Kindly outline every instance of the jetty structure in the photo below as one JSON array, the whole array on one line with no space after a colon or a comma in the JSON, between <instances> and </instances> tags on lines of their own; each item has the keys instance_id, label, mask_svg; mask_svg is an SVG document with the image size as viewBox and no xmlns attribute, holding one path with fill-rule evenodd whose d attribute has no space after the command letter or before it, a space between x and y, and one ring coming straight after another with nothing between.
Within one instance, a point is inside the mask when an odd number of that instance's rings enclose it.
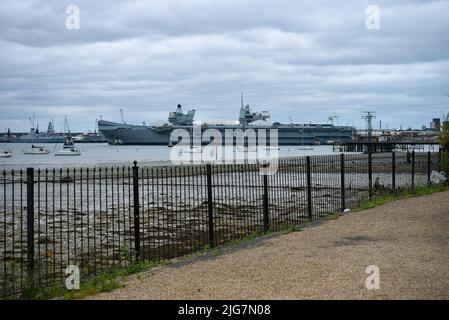
<instances>
[{"instance_id":1,"label":"jetty structure","mask_svg":"<svg viewBox=\"0 0 449 320\"><path fill-rule=\"evenodd\" d=\"M352 141L342 141L333 143L333 152L353 152L374 153L398 151L410 152L413 151L437 151L439 143L438 138L439 130L431 127L429 129L425 128L421 130L414 130L410 129L406 130L389 130L380 128L376 132L373 128L373 121L376 117L376 112L370 111L364 111L362 114L362 119L366 120L366 130L359 130L355 133Z\"/></svg>"},{"instance_id":2,"label":"jetty structure","mask_svg":"<svg viewBox=\"0 0 449 320\"><path fill-rule=\"evenodd\" d=\"M368 153L366 152L376 153L398 151L410 152L414 150L419 151L423 151L427 149L433 151L437 150L439 144L434 141L383 141L385 142L373 141L370 142L366 141L351 141L349 142L337 143L333 145L333 152L357 152Z\"/></svg>"}]
</instances>

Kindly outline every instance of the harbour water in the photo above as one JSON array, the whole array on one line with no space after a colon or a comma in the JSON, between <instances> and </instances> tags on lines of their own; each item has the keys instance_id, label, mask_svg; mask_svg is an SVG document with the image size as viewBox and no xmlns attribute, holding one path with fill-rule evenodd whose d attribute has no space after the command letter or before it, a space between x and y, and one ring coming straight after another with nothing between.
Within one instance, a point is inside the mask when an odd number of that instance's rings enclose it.
<instances>
[{"instance_id":1,"label":"harbour water","mask_svg":"<svg viewBox=\"0 0 449 320\"><path fill-rule=\"evenodd\" d=\"M48 149L51 153L44 155L26 155L23 151L31 148L31 145L20 143L2 143L0 146L1 149L12 151L12 156L9 158L0 158L0 170L17 170L24 169L28 167L41 168L67 168L82 167L105 166L128 166L132 165L133 161L137 161L140 165L171 165L170 156L172 149L166 146L143 146L109 145L106 143L89 143L77 144L76 148L80 150L82 154L80 156L60 157L55 156L56 152L62 150L62 144L38 144ZM280 146L276 152L280 158L286 157L311 156L336 154L331 145L318 145L312 146L310 150L304 150L299 146ZM439 149L431 149L427 147L419 152L437 152ZM358 153L345 152L345 154L356 154Z\"/></svg>"},{"instance_id":2,"label":"harbour water","mask_svg":"<svg viewBox=\"0 0 449 320\"><path fill-rule=\"evenodd\" d=\"M131 165L134 160L141 165L163 165L170 164L170 156L171 148L164 146L121 146L95 143L77 144L76 147L83 153L79 156L65 157L58 157L54 156L55 152L62 149L62 145L46 144L40 144L49 150L51 154L43 155L24 155L23 149L29 149L31 145L25 144L9 143L7 144L2 144L2 148L12 151L13 155L9 158L0 158L0 170L23 169L27 167L42 168L54 168L104 166ZM333 154L332 146L322 145L324 146L313 146L313 150L300 150L300 148L295 146L281 146L278 151L279 157L318 155Z\"/></svg>"}]
</instances>

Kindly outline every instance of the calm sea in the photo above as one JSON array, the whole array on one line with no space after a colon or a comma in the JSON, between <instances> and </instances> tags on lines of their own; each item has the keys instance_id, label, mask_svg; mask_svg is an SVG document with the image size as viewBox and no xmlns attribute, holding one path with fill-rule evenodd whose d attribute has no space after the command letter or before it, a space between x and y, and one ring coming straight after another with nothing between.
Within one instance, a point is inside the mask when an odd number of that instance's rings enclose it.
<instances>
[{"instance_id":1,"label":"calm sea","mask_svg":"<svg viewBox=\"0 0 449 320\"><path fill-rule=\"evenodd\" d=\"M55 152L61 150L62 145L46 144L39 144L48 148L51 153L47 155L25 155L22 149L30 149L30 144L23 144L9 143L7 144L0 144L0 148L11 150L14 154L9 158L0 158L0 167L2 170L19 169L23 169L27 167L44 168L77 167L118 165L131 165L134 160L141 165L159 165L170 164L170 153L171 149L166 146L113 146L106 144L77 144L76 146L82 153L82 155L69 157L58 156L54 156ZM280 157L296 156L315 155L333 154L331 146L313 146L313 150L301 150L297 147L291 146L282 146L278 152Z\"/></svg>"}]
</instances>

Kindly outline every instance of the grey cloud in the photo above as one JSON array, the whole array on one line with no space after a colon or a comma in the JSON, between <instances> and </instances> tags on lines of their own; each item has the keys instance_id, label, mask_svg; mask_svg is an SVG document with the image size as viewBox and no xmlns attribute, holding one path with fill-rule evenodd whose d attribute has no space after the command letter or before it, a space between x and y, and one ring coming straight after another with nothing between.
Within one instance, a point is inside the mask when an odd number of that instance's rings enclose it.
<instances>
[{"instance_id":1,"label":"grey cloud","mask_svg":"<svg viewBox=\"0 0 449 320\"><path fill-rule=\"evenodd\" d=\"M420 126L449 107L446 96L449 79L449 21L444 17L449 8L448 1L375 1L381 10L381 30L370 31L365 28L365 11L368 1L212 1L86 1L77 1L81 11L81 28L78 32L65 29L65 8L71 1L19 1L5 0L0 5L0 128L14 125L14 129L27 130L27 117L34 113L42 125L54 116L59 122L67 114L73 129L90 129L95 118L119 119L119 109L124 107L126 120L136 123L153 121L166 118L168 112L178 103L198 109L198 118L237 118L240 92L244 91L248 103L271 111L273 121L287 121L290 115L297 121L325 122L329 113L338 112L342 124L364 125L359 113L365 109L373 109L392 126Z\"/></svg>"}]
</instances>

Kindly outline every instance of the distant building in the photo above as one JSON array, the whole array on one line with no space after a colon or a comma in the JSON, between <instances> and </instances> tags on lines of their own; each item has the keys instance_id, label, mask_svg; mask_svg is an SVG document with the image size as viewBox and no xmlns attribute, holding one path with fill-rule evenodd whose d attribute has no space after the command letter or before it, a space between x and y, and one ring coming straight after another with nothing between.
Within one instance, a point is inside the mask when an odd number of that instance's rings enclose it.
<instances>
[{"instance_id":1,"label":"distant building","mask_svg":"<svg viewBox=\"0 0 449 320\"><path fill-rule=\"evenodd\" d=\"M440 130L441 124L441 119L439 118L433 118L431 123L430 124L430 128L434 130Z\"/></svg>"}]
</instances>

